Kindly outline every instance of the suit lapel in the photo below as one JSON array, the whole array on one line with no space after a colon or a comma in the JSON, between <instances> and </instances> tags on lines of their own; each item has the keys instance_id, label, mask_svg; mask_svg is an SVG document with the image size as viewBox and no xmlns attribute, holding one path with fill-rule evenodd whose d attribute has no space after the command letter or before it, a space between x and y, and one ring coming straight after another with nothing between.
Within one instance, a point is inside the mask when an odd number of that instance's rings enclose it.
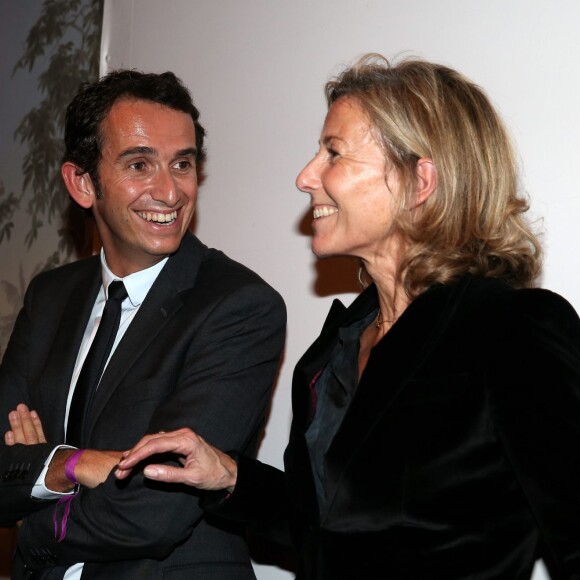
<instances>
[{"instance_id":1,"label":"suit lapel","mask_svg":"<svg viewBox=\"0 0 580 580\"><path fill-rule=\"evenodd\" d=\"M376 306L376 290L373 285L358 296L348 310L338 299L334 301L319 336L298 362L294 371L292 395L293 401L293 418L289 444L285 453L286 473L290 485L295 491L296 509L301 509L306 522L316 520L320 513L316 495L310 459L304 435L311 419L312 400L311 395L317 379L327 362L337 341L339 328L349 324L360 317L360 313Z\"/></svg>"},{"instance_id":2,"label":"suit lapel","mask_svg":"<svg viewBox=\"0 0 580 580\"><path fill-rule=\"evenodd\" d=\"M300 432L304 431L310 419L312 399L311 394L316 381L336 342L337 330L347 310L339 300L335 299L328 314L321 333L305 354L301 358L295 368L293 380L295 387L292 392L293 404L293 420Z\"/></svg>"},{"instance_id":3,"label":"suit lapel","mask_svg":"<svg viewBox=\"0 0 580 580\"><path fill-rule=\"evenodd\" d=\"M139 359L147 348L155 339L167 323L184 304L179 293L193 287L206 247L189 233L184 239L177 253L171 256L152 286L139 310L113 354L106 368L94 398L86 431L89 437L94 425L105 408L110 398L127 373Z\"/></svg>"},{"instance_id":4,"label":"suit lapel","mask_svg":"<svg viewBox=\"0 0 580 580\"><path fill-rule=\"evenodd\" d=\"M39 410L41 417L56 417L56 421L47 421L45 425L48 440L54 442L64 441L64 419L68 394L74 368L86 326L102 281L99 260L94 258L87 271L89 275L83 270L77 283L72 286L70 292L65 296L66 305L60 319L50 352L47 358L47 365L41 375L40 384L36 386L41 403Z\"/></svg>"},{"instance_id":5,"label":"suit lapel","mask_svg":"<svg viewBox=\"0 0 580 580\"><path fill-rule=\"evenodd\" d=\"M348 309L338 300L334 300L319 336L298 362L295 369L293 382L295 386L293 390L293 407L294 421L298 430L303 433L310 420L311 398L311 392L317 379L327 362L338 340L338 332L340 327L347 326L364 315L370 310L377 307L376 288L372 286L359 295Z\"/></svg>"}]
</instances>

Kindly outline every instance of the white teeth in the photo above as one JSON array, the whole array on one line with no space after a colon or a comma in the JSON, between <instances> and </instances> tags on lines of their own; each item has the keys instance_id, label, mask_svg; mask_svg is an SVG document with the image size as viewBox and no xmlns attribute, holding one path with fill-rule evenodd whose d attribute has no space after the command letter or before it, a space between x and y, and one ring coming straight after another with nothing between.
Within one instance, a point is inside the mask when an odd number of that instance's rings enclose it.
<instances>
[{"instance_id":1,"label":"white teeth","mask_svg":"<svg viewBox=\"0 0 580 580\"><path fill-rule=\"evenodd\" d=\"M322 207L317 207L313 209L313 215L314 219L317 219L321 217L326 217L333 214L338 212L338 209L334 207L324 206L320 206Z\"/></svg>"},{"instance_id":2,"label":"white teeth","mask_svg":"<svg viewBox=\"0 0 580 580\"><path fill-rule=\"evenodd\" d=\"M139 216L148 221L153 221L157 223L168 223L174 221L177 217L177 211L173 211L172 213L166 214L154 212L136 212Z\"/></svg>"}]
</instances>

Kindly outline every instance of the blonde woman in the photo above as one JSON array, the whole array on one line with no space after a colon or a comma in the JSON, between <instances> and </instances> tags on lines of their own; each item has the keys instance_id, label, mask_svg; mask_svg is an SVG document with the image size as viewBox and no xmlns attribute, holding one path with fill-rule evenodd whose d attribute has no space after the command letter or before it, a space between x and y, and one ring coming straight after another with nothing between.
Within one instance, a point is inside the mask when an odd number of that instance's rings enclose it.
<instances>
[{"instance_id":1,"label":"blonde woman","mask_svg":"<svg viewBox=\"0 0 580 580\"><path fill-rule=\"evenodd\" d=\"M519 195L514 153L504 125L483 91L453 69L419 60L408 60L392 66L379 55L368 55L326 85L328 109L317 154L297 177L297 187L310 195L314 219L312 249L318 257L345 255L360 259L368 286L348 309L335 302L320 335L295 367L293 390L293 421L283 472L241 455L222 453L188 430L147 436L122 460L117 476L123 479L137 463L153 453L172 451L179 455L183 468L151 464L144 469L147 477L228 492L208 497L205 507L221 517L242 521L297 549L299 579L322 580L528 579L541 551L557 578L580 578L580 322L572 307L555 293L530 287L540 268L540 245L523 217L528 205Z\"/></svg>"}]
</instances>

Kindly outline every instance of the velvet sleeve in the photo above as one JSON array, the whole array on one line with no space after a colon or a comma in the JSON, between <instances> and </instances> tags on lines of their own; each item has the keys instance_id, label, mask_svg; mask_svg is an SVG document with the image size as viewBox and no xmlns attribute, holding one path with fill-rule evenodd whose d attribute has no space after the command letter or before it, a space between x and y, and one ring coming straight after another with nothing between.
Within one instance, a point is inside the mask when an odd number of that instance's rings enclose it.
<instances>
[{"instance_id":1,"label":"velvet sleeve","mask_svg":"<svg viewBox=\"0 0 580 580\"><path fill-rule=\"evenodd\" d=\"M515 293L505 317L505 325L490 336L490 359L495 361L493 374L491 378L494 419L499 438L536 521L546 550L545 558L557 577L580 579L580 322L575 311L564 299L553 293L541 290L523 290Z\"/></svg>"},{"instance_id":2,"label":"velvet sleeve","mask_svg":"<svg viewBox=\"0 0 580 580\"><path fill-rule=\"evenodd\" d=\"M206 494L202 501L202 507L208 512L219 517L245 524L253 531L280 545L291 547L291 541L289 529L289 505L284 473L278 469L254 459L236 453L235 457L238 467L238 476L234 491L230 494L216 493Z\"/></svg>"}]
</instances>

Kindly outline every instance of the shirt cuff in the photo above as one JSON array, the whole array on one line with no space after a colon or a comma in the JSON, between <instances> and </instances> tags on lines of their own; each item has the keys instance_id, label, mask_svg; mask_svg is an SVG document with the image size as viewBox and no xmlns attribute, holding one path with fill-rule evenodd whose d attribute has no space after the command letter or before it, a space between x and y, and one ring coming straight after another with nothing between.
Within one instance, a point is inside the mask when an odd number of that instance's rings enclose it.
<instances>
[{"instance_id":1,"label":"shirt cuff","mask_svg":"<svg viewBox=\"0 0 580 580\"><path fill-rule=\"evenodd\" d=\"M57 499L64 496L74 495L76 492L76 488L68 492L63 493L50 490L45 486L45 478L50 464L55 453L61 449L75 449L77 448L67 445L61 445L54 448L45 462L44 467L33 487L30 497L41 500L48 500Z\"/></svg>"}]
</instances>

